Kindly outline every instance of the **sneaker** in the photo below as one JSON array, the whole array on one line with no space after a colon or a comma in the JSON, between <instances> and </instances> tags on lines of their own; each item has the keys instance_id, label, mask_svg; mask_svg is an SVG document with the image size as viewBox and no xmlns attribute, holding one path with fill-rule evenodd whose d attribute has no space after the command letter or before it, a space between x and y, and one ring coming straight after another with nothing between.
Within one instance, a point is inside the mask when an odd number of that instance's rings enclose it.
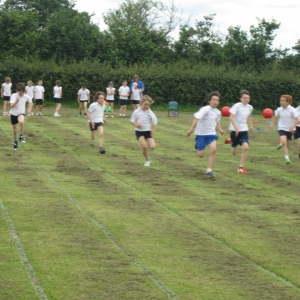
<instances>
[{"instance_id":1,"label":"sneaker","mask_svg":"<svg viewBox=\"0 0 300 300\"><path fill-rule=\"evenodd\" d=\"M31 112L32 117L34 114L34 112Z\"/></svg>"},{"instance_id":2,"label":"sneaker","mask_svg":"<svg viewBox=\"0 0 300 300\"><path fill-rule=\"evenodd\" d=\"M41 117L43 115L40 111L39 114Z\"/></svg>"},{"instance_id":3,"label":"sneaker","mask_svg":"<svg viewBox=\"0 0 300 300\"><path fill-rule=\"evenodd\" d=\"M108 118L108 114L106 114L106 118Z\"/></svg>"},{"instance_id":4,"label":"sneaker","mask_svg":"<svg viewBox=\"0 0 300 300\"><path fill-rule=\"evenodd\" d=\"M150 160L146 160L144 164L144 166L150 166Z\"/></svg>"},{"instance_id":5,"label":"sneaker","mask_svg":"<svg viewBox=\"0 0 300 300\"><path fill-rule=\"evenodd\" d=\"M123 113L122 117L126 117L125 113L124 115Z\"/></svg>"},{"instance_id":6,"label":"sneaker","mask_svg":"<svg viewBox=\"0 0 300 300\"><path fill-rule=\"evenodd\" d=\"M54 115L55 117L59 117L62 116L58 114L58 112L55 112Z\"/></svg>"},{"instance_id":7,"label":"sneaker","mask_svg":"<svg viewBox=\"0 0 300 300\"><path fill-rule=\"evenodd\" d=\"M239 168L237 171L238 173L243 174L247 174L248 173L246 169L244 168Z\"/></svg>"},{"instance_id":8,"label":"sneaker","mask_svg":"<svg viewBox=\"0 0 300 300\"><path fill-rule=\"evenodd\" d=\"M81 117L81 114L78 114L78 117Z\"/></svg>"},{"instance_id":9,"label":"sneaker","mask_svg":"<svg viewBox=\"0 0 300 300\"><path fill-rule=\"evenodd\" d=\"M114 118L114 115L111 115L111 118Z\"/></svg>"},{"instance_id":10,"label":"sneaker","mask_svg":"<svg viewBox=\"0 0 300 300\"><path fill-rule=\"evenodd\" d=\"M122 114L119 114L120 119L122 116Z\"/></svg>"},{"instance_id":11,"label":"sneaker","mask_svg":"<svg viewBox=\"0 0 300 300\"><path fill-rule=\"evenodd\" d=\"M278 150L280 150L282 148L282 144L280 143L279 143L276 148Z\"/></svg>"},{"instance_id":12,"label":"sneaker","mask_svg":"<svg viewBox=\"0 0 300 300\"><path fill-rule=\"evenodd\" d=\"M13 146L13 150L17 150L18 148L18 143L14 142Z\"/></svg>"},{"instance_id":13,"label":"sneaker","mask_svg":"<svg viewBox=\"0 0 300 300\"><path fill-rule=\"evenodd\" d=\"M84 113L84 117L87 117L86 113L85 115Z\"/></svg>"},{"instance_id":14,"label":"sneaker","mask_svg":"<svg viewBox=\"0 0 300 300\"><path fill-rule=\"evenodd\" d=\"M286 159L285 162L287 165L291 164L291 161L288 159Z\"/></svg>"},{"instance_id":15,"label":"sneaker","mask_svg":"<svg viewBox=\"0 0 300 300\"><path fill-rule=\"evenodd\" d=\"M36 115L37 116L41 113L37 112Z\"/></svg>"},{"instance_id":16,"label":"sneaker","mask_svg":"<svg viewBox=\"0 0 300 300\"><path fill-rule=\"evenodd\" d=\"M207 172L206 175L210 177L216 177L215 173L214 175L213 172Z\"/></svg>"},{"instance_id":17,"label":"sneaker","mask_svg":"<svg viewBox=\"0 0 300 300\"><path fill-rule=\"evenodd\" d=\"M7 115L7 113L5 112L3 112L3 116Z\"/></svg>"},{"instance_id":18,"label":"sneaker","mask_svg":"<svg viewBox=\"0 0 300 300\"><path fill-rule=\"evenodd\" d=\"M104 149L100 147L99 150L100 155L101 154L105 154L105 150Z\"/></svg>"},{"instance_id":19,"label":"sneaker","mask_svg":"<svg viewBox=\"0 0 300 300\"><path fill-rule=\"evenodd\" d=\"M26 143L26 141L24 137L25 136L20 136L19 139L20 142L25 143Z\"/></svg>"}]
</instances>

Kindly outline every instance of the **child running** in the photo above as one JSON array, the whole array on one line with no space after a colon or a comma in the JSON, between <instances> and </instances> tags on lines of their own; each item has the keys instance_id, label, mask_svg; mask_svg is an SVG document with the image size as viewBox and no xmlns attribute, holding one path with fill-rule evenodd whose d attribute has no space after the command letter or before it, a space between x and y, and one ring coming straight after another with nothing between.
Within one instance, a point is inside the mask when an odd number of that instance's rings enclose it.
<instances>
[{"instance_id":1,"label":"child running","mask_svg":"<svg viewBox=\"0 0 300 300\"><path fill-rule=\"evenodd\" d=\"M54 115L56 117L60 117L59 111L61 107L62 97L62 91L61 82L60 80L56 80L56 87L55 85L53 89L54 99L55 104L56 102L56 107Z\"/></svg>"},{"instance_id":2,"label":"child running","mask_svg":"<svg viewBox=\"0 0 300 300\"><path fill-rule=\"evenodd\" d=\"M248 125L248 121L250 125L250 130L253 131L252 115L253 107L249 104L250 100L250 95L249 91L245 90L240 90L240 102L233 105L230 109L230 114L229 118L231 123L230 122L229 130L231 130L231 151L234 156L237 152L237 146L240 145L242 146L242 151L239 168L238 168L237 172L243 174L247 174L247 170L245 168L245 162L247 157L249 146Z\"/></svg>"},{"instance_id":3,"label":"child running","mask_svg":"<svg viewBox=\"0 0 300 300\"><path fill-rule=\"evenodd\" d=\"M107 96L106 99L108 106L107 104L106 111L106 118L108 118L109 105L111 108L111 118L114 118L114 102L115 88L113 87L113 83L114 82L110 81L107 88L106 87L106 92Z\"/></svg>"},{"instance_id":4,"label":"child running","mask_svg":"<svg viewBox=\"0 0 300 300\"><path fill-rule=\"evenodd\" d=\"M28 108L28 114L31 110L32 102L32 98L25 94L25 85L22 83L18 83L16 87L16 93L12 94L11 98L10 99L10 105L11 123L13 128L14 140L13 149L16 150L18 149L17 130L17 125L19 122L20 128L20 134L19 138L20 142L25 143L26 143L26 141L24 137L24 129L25 113L26 105L27 101L29 103Z\"/></svg>"},{"instance_id":5,"label":"child running","mask_svg":"<svg viewBox=\"0 0 300 300\"><path fill-rule=\"evenodd\" d=\"M130 89L127 85L127 80L123 80L122 85L119 89L120 105L120 110L119 117L125 117L126 115L126 108L128 100L128 97L130 93Z\"/></svg>"},{"instance_id":6,"label":"child running","mask_svg":"<svg viewBox=\"0 0 300 300\"><path fill-rule=\"evenodd\" d=\"M78 94L79 112L78 116L81 117L82 111L83 108L84 110L84 117L88 116L87 115L87 104L91 103L90 102L90 91L86 88L86 84L82 84L81 87L81 89L79 89Z\"/></svg>"},{"instance_id":7,"label":"child running","mask_svg":"<svg viewBox=\"0 0 300 300\"><path fill-rule=\"evenodd\" d=\"M300 158L300 102L298 106L296 109L296 110L298 117L299 122L296 126L296 130L294 134L294 139L297 140L298 140L297 147L299 160Z\"/></svg>"},{"instance_id":8,"label":"child running","mask_svg":"<svg viewBox=\"0 0 300 300\"><path fill-rule=\"evenodd\" d=\"M292 137L292 133L295 133L295 128L299 121L298 116L296 109L291 106L292 100L293 102L292 96L288 95L282 95L280 98L280 107L276 109L275 114L273 118L272 123L270 126L270 129L273 129L274 125L277 121L277 118L279 118L278 127L278 131L280 138L280 142L277 147L277 151L282 148L284 155L286 165L287 164L291 164L288 153L289 144Z\"/></svg>"},{"instance_id":9,"label":"child running","mask_svg":"<svg viewBox=\"0 0 300 300\"><path fill-rule=\"evenodd\" d=\"M36 107L36 115L43 115L42 112L41 113L44 103L44 96L45 90L43 86L42 87L43 81L41 80L39 80L38 83L39 84L35 86L35 91L34 96Z\"/></svg>"},{"instance_id":10,"label":"child running","mask_svg":"<svg viewBox=\"0 0 300 300\"><path fill-rule=\"evenodd\" d=\"M130 122L135 128L136 137L139 141L142 147L142 151L144 156L146 160L143 166L150 166L150 159L148 155L148 145L152 151L155 149L155 142L153 137L155 132L158 121L156 115L151 111L150 107L153 102L152 98L147 95L142 97L140 103L140 107L134 111L131 117Z\"/></svg>"},{"instance_id":11,"label":"child running","mask_svg":"<svg viewBox=\"0 0 300 300\"><path fill-rule=\"evenodd\" d=\"M6 81L2 84L1 91L1 98L3 98L3 116L8 115L9 115L9 111L8 113L9 107L9 103L12 92L11 88L12 88L11 78L6 76L4 81Z\"/></svg>"},{"instance_id":12,"label":"child running","mask_svg":"<svg viewBox=\"0 0 300 300\"><path fill-rule=\"evenodd\" d=\"M212 170L215 158L216 152L217 141L218 137L216 134L216 126L221 134L226 134L220 125L221 113L217 108L219 104L221 96L219 92L213 90L208 96L208 105L201 107L199 111L194 114L194 120L189 130L187 131L186 136L189 137L196 127L195 134L196 135L195 142L196 142L195 147L198 153L199 159L205 156L205 149L207 145L210 151L210 155L208 161L208 167L206 173L207 176L212 177L216 177Z\"/></svg>"},{"instance_id":13,"label":"child running","mask_svg":"<svg viewBox=\"0 0 300 300\"><path fill-rule=\"evenodd\" d=\"M91 139L94 140L95 136L95 131L98 131L99 137L99 152L104 155L105 151L103 147L104 140L104 136L103 123L107 125L107 122L104 117L104 107L103 103L105 99L106 96L104 92L97 92L94 96L94 100L95 102L90 105L87 114L90 124L91 135Z\"/></svg>"},{"instance_id":14,"label":"child running","mask_svg":"<svg viewBox=\"0 0 300 300\"><path fill-rule=\"evenodd\" d=\"M34 110L34 96L35 88L32 81L30 79L27 83L27 86L25 88L25 92L28 96L32 98L32 100L31 111L28 111L28 116L34 115L33 108Z\"/></svg>"}]
</instances>

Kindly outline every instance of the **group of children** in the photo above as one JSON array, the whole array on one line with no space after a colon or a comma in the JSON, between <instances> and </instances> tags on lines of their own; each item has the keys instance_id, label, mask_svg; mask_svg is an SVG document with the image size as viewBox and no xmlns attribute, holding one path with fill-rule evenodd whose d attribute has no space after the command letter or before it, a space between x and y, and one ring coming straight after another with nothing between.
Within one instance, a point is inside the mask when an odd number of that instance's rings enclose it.
<instances>
[{"instance_id":1,"label":"group of children","mask_svg":"<svg viewBox=\"0 0 300 300\"><path fill-rule=\"evenodd\" d=\"M226 134L220 125L221 113L217 108L221 98L220 92L211 92L208 97L208 105L202 107L199 111L194 114L194 120L190 128L186 134L188 138L195 129L196 140L195 147L200 158L204 156L205 147L208 147L210 152L206 174L210 177L216 177L212 170L216 153L216 141L218 137L216 134L216 127L222 134ZM248 124L249 122L250 131L253 131L252 115L253 107L249 104L250 100L250 93L246 90L240 90L240 102L233 105L229 110L230 114L229 118L230 122L229 130L231 131L231 151L234 156L237 152L237 146L241 144L242 152L240 162L237 172L242 174L246 174L245 163L249 147ZM294 132L294 139L298 139L298 155L300 160L300 104L296 109L291 106L293 100L290 95L282 95L280 99L280 107L275 112L270 128L272 130L279 117L278 130L280 138L280 142L277 147L278 151L282 147L286 164L291 164L288 153L289 143Z\"/></svg>"},{"instance_id":2,"label":"group of children","mask_svg":"<svg viewBox=\"0 0 300 300\"><path fill-rule=\"evenodd\" d=\"M135 78L131 85L131 90L127 85L126 79L119 89L120 101L120 117L124 117L130 90L134 108L130 121L135 128L136 138L140 142L145 160L144 166L151 166L147 148L155 149L154 135L158 119L150 108L153 101L150 96L143 96L144 85L139 83L139 79ZM4 100L3 115L10 115L14 134L14 150L18 149L17 130L17 124L20 123L20 132L19 141L25 144L24 129L24 119L26 106L28 102L27 113L29 117L32 113L34 98L36 106L36 115L42 115L41 111L43 107L44 95L45 90L40 79L35 87L30 80L27 86L19 82L16 87L16 93L11 94L11 80L7 77L2 85L1 96ZM189 137L195 129L195 147L200 158L204 156L206 146L210 152L206 174L210 177L216 177L212 170L215 158L218 138L216 131L216 127L222 134L226 134L220 125L221 113L217 108L220 104L221 94L215 90L208 95L208 105L201 108L194 115L194 119L190 128L185 135ZM231 146L231 151L234 156L237 152L237 146L241 144L242 150L238 172L246 175L245 163L249 146L248 130L253 131L252 114L253 108L250 104L250 93L246 90L240 90L240 101L232 106L229 111ZM88 119L91 133L91 139L95 139L95 130L99 136L99 153L105 154L103 124L107 124L108 111L104 104L105 99L112 110L111 118L113 115L113 109L115 89L111 80L105 92L97 92L94 96L94 101L88 109L87 105L90 101L90 92L84 84L78 92L78 101L80 105L80 116L83 109ZM298 153L300 159L300 105L296 109L291 106L293 100L290 95L282 95L280 99L280 106L275 112L270 128L272 130L279 117L278 128L280 139L277 149L282 148L286 164L291 164L288 153L289 143L294 132L294 138L298 140ZM57 80L53 91L56 108L54 116L60 116L58 112L61 106L62 92L61 82ZM10 103L10 112L7 111Z\"/></svg>"}]
</instances>

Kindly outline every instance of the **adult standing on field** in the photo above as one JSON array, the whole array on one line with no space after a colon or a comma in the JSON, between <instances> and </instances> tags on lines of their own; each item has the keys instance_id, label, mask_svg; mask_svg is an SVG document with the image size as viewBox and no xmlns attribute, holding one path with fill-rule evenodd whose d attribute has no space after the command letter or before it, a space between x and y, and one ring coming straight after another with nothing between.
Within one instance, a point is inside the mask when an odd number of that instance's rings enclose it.
<instances>
[{"instance_id":1,"label":"adult standing on field","mask_svg":"<svg viewBox=\"0 0 300 300\"><path fill-rule=\"evenodd\" d=\"M134 75L132 79L132 81L130 85L130 90L132 91L134 81L135 82L137 83L140 90L141 90L143 96L144 89L145 91L145 86L143 82L144 81L139 80L139 76L138 75Z\"/></svg>"}]
</instances>

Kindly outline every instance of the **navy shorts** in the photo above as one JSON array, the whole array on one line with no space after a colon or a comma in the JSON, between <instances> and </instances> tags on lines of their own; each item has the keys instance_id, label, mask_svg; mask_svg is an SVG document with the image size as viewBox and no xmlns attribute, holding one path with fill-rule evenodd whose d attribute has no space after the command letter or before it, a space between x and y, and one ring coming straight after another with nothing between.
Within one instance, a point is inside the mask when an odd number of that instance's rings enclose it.
<instances>
[{"instance_id":1,"label":"navy shorts","mask_svg":"<svg viewBox=\"0 0 300 300\"><path fill-rule=\"evenodd\" d=\"M11 124L14 125L19 123L18 119L19 115L17 116L13 115L9 115L11 116ZM24 114L20 114L24 116L26 115Z\"/></svg>"},{"instance_id":2,"label":"navy shorts","mask_svg":"<svg viewBox=\"0 0 300 300\"><path fill-rule=\"evenodd\" d=\"M300 138L300 127L296 126L296 130L294 134L294 139L296 139Z\"/></svg>"},{"instance_id":3,"label":"navy shorts","mask_svg":"<svg viewBox=\"0 0 300 300\"><path fill-rule=\"evenodd\" d=\"M6 101L10 101L10 96L3 96L3 100Z\"/></svg>"},{"instance_id":4,"label":"navy shorts","mask_svg":"<svg viewBox=\"0 0 300 300\"><path fill-rule=\"evenodd\" d=\"M61 103L62 102L62 98L58 98L54 97L54 102L57 103Z\"/></svg>"},{"instance_id":5,"label":"navy shorts","mask_svg":"<svg viewBox=\"0 0 300 300\"><path fill-rule=\"evenodd\" d=\"M139 105L140 104L140 100L132 100L132 104L135 105Z\"/></svg>"},{"instance_id":6,"label":"navy shorts","mask_svg":"<svg viewBox=\"0 0 300 300\"><path fill-rule=\"evenodd\" d=\"M80 100L80 103L84 103L89 101L88 100Z\"/></svg>"},{"instance_id":7,"label":"navy shorts","mask_svg":"<svg viewBox=\"0 0 300 300\"><path fill-rule=\"evenodd\" d=\"M36 99L36 105L43 105L43 100L41 99Z\"/></svg>"},{"instance_id":8,"label":"navy shorts","mask_svg":"<svg viewBox=\"0 0 300 300\"><path fill-rule=\"evenodd\" d=\"M108 104L109 103L114 103L114 100L106 100Z\"/></svg>"},{"instance_id":9,"label":"navy shorts","mask_svg":"<svg viewBox=\"0 0 300 300\"><path fill-rule=\"evenodd\" d=\"M128 100L126 99L120 99L120 106L126 106L128 104Z\"/></svg>"},{"instance_id":10,"label":"navy shorts","mask_svg":"<svg viewBox=\"0 0 300 300\"><path fill-rule=\"evenodd\" d=\"M232 141L231 144L232 148L234 148L240 145L245 142L249 144L249 142L248 131L243 131L239 132L238 136L236 138L235 133L235 131L232 131L230 135Z\"/></svg>"},{"instance_id":11,"label":"navy shorts","mask_svg":"<svg viewBox=\"0 0 300 300\"><path fill-rule=\"evenodd\" d=\"M196 135L195 140L195 147L197 151L200 151L204 150L206 146L210 144L214 141L218 139L218 136L216 135Z\"/></svg>"},{"instance_id":12,"label":"navy shorts","mask_svg":"<svg viewBox=\"0 0 300 300\"><path fill-rule=\"evenodd\" d=\"M90 122L89 124L91 132L92 131L94 131L98 129L98 127L103 126L103 123L101 122L96 123L95 121L94 125L95 123L95 127L93 129Z\"/></svg>"},{"instance_id":13,"label":"navy shorts","mask_svg":"<svg viewBox=\"0 0 300 300\"><path fill-rule=\"evenodd\" d=\"M135 132L137 139L137 140L141 137L143 136L146 139L152 138L151 131L140 131L136 130Z\"/></svg>"},{"instance_id":14,"label":"navy shorts","mask_svg":"<svg viewBox=\"0 0 300 300\"><path fill-rule=\"evenodd\" d=\"M288 131L280 130L278 132L280 137L281 136L286 136L288 140L292 140L292 133Z\"/></svg>"}]
</instances>

